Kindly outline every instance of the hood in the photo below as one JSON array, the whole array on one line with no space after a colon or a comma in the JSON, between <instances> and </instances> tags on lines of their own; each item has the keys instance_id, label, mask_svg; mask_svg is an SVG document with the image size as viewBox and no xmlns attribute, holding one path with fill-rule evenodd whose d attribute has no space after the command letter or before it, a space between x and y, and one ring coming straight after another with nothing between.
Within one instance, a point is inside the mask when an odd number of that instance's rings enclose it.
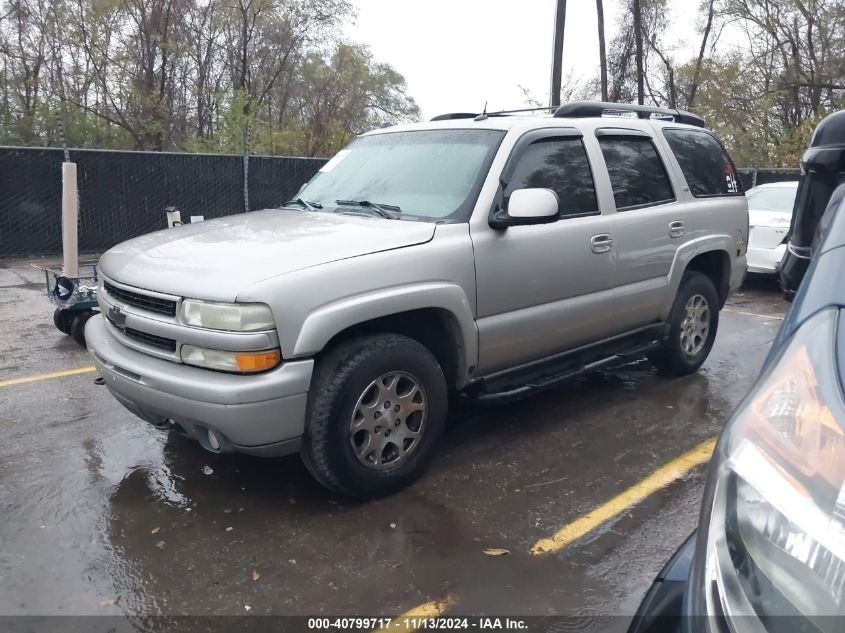
<instances>
[{"instance_id":1,"label":"hood","mask_svg":"<svg viewBox=\"0 0 845 633\"><path fill-rule=\"evenodd\" d=\"M240 291L267 278L338 260L425 243L432 239L435 229L433 223L394 220L319 212L282 209L259 211L186 225L141 236L113 247L100 258L99 269L106 277L136 287L180 296L217 301L234 301Z\"/></svg>"},{"instance_id":2,"label":"hood","mask_svg":"<svg viewBox=\"0 0 845 633\"><path fill-rule=\"evenodd\" d=\"M789 228L791 221L791 212L758 209L756 210L749 210L749 225L753 227Z\"/></svg>"}]
</instances>

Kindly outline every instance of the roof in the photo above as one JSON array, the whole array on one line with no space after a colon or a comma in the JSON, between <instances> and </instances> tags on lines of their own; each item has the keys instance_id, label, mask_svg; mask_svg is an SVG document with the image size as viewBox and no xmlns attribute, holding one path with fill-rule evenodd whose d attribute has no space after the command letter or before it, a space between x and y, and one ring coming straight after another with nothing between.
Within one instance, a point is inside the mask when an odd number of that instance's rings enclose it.
<instances>
[{"instance_id":1,"label":"roof","mask_svg":"<svg viewBox=\"0 0 845 633\"><path fill-rule=\"evenodd\" d=\"M702 128L672 121L665 121L657 119L640 119L631 117L615 116L575 118L544 116L526 116L510 115L508 116L493 116L479 120L469 118L411 123L376 129L364 134L369 135L406 131L483 129L505 131L516 129L523 131L542 128L557 128L594 129L600 127L609 127L648 130L650 125L660 128L668 127L675 128L682 128L701 131Z\"/></svg>"}]
</instances>

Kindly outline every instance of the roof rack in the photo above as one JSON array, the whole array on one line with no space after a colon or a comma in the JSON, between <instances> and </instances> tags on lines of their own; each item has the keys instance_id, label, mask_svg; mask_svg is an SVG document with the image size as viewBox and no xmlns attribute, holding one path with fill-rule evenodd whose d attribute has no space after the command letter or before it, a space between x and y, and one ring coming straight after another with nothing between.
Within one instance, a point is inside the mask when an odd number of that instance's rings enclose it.
<instances>
[{"instance_id":1,"label":"roof rack","mask_svg":"<svg viewBox=\"0 0 845 633\"><path fill-rule=\"evenodd\" d=\"M669 119L679 123L705 128L704 118L686 111L649 106L592 101L575 101L560 106L555 112L554 117L561 118L581 118L600 117L606 114L619 115L624 115L628 113L635 113L639 119L654 119L663 120Z\"/></svg>"},{"instance_id":2,"label":"roof rack","mask_svg":"<svg viewBox=\"0 0 845 633\"><path fill-rule=\"evenodd\" d=\"M457 113L448 113L436 116L430 121L440 121L462 119L471 119L483 120L489 117L496 117L507 116L511 114L534 112L549 112L556 107L540 107L538 108L528 108L509 110L504 110L491 112L473 113L455 112Z\"/></svg>"}]
</instances>

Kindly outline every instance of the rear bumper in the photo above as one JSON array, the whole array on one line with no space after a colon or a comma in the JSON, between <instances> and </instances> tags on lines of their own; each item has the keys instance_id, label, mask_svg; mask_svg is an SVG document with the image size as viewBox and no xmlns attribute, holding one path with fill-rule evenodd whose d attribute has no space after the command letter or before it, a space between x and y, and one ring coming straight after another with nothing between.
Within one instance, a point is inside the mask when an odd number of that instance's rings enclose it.
<instances>
[{"instance_id":1,"label":"rear bumper","mask_svg":"<svg viewBox=\"0 0 845 633\"><path fill-rule=\"evenodd\" d=\"M773 249L759 248L749 248L747 254L747 268L749 272L756 273L763 273L772 274L776 273L786 250L786 245L782 244Z\"/></svg>"},{"instance_id":2,"label":"rear bumper","mask_svg":"<svg viewBox=\"0 0 845 633\"><path fill-rule=\"evenodd\" d=\"M165 428L172 422L208 449L217 452L242 452L266 456L292 453L298 450L305 423L307 395L314 363L311 359L284 363L273 371L251 376L229 374L196 368L157 358L128 348L114 339L109 332L103 317L98 315L89 320L85 332L87 344L96 366L110 391L126 408L151 424ZM220 448L212 448L207 434L210 429L220 440Z\"/></svg>"}]
</instances>

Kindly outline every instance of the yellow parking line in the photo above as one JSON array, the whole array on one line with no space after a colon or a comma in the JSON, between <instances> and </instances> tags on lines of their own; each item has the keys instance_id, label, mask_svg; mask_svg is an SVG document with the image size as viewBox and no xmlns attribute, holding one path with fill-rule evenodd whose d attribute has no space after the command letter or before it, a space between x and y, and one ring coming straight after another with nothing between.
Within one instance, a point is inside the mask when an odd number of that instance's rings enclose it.
<instances>
[{"instance_id":1,"label":"yellow parking line","mask_svg":"<svg viewBox=\"0 0 845 633\"><path fill-rule=\"evenodd\" d=\"M691 450L666 464L638 483L610 500L560 529L550 537L539 540L532 548L532 554L537 555L559 551L607 521L640 502L658 490L681 478L693 469L709 460L715 446L716 439L712 438L700 444Z\"/></svg>"},{"instance_id":2,"label":"yellow parking line","mask_svg":"<svg viewBox=\"0 0 845 633\"><path fill-rule=\"evenodd\" d=\"M18 378L0 381L0 388L5 387L22 384L58 378L95 372L96 368L91 366L74 369L54 372Z\"/></svg>"},{"instance_id":3,"label":"yellow parking line","mask_svg":"<svg viewBox=\"0 0 845 633\"><path fill-rule=\"evenodd\" d=\"M406 620L429 618L434 618L440 616L454 604L455 600L453 595L447 595L446 597L419 605L396 617L394 620L403 631L414 631L420 628L424 628L423 623L418 626L414 626L412 622L406 622Z\"/></svg>"},{"instance_id":4,"label":"yellow parking line","mask_svg":"<svg viewBox=\"0 0 845 633\"><path fill-rule=\"evenodd\" d=\"M756 317L768 320L784 320L783 316L768 315L732 309L724 308L723 311L726 312L734 313L743 315Z\"/></svg>"}]
</instances>

